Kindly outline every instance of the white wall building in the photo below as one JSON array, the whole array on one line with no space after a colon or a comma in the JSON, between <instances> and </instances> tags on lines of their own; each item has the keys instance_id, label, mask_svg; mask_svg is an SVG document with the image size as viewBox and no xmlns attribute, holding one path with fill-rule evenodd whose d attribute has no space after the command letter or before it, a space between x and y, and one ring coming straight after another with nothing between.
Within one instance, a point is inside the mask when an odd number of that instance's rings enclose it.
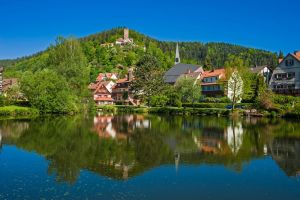
<instances>
[{"instance_id":1,"label":"white wall building","mask_svg":"<svg viewBox=\"0 0 300 200\"><path fill-rule=\"evenodd\" d=\"M279 64L273 72L269 85L273 92L281 94L285 94L292 95L300 96L300 51L298 51L293 53L289 53L284 59L280 60Z\"/></svg>"}]
</instances>

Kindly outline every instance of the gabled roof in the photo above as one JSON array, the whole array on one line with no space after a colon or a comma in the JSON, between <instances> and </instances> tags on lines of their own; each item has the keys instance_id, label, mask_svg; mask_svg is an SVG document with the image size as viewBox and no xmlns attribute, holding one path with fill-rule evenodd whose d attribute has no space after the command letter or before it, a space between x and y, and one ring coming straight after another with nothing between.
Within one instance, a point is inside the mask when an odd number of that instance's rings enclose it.
<instances>
[{"instance_id":1,"label":"gabled roof","mask_svg":"<svg viewBox=\"0 0 300 200\"><path fill-rule=\"evenodd\" d=\"M281 64L288 56L292 56L294 58L298 61L300 62L300 51L293 53L289 53L281 60L279 64Z\"/></svg>"},{"instance_id":2,"label":"gabled roof","mask_svg":"<svg viewBox=\"0 0 300 200\"><path fill-rule=\"evenodd\" d=\"M178 77L190 77L196 79L200 78L202 73L200 72L192 72L194 73L184 74L183 74Z\"/></svg>"},{"instance_id":3,"label":"gabled roof","mask_svg":"<svg viewBox=\"0 0 300 200\"><path fill-rule=\"evenodd\" d=\"M107 87L111 82L112 81L105 81L103 82L99 82L98 81L97 86L94 93L97 93L101 88L105 88L107 92L107 93L111 93L110 89Z\"/></svg>"},{"instance_id":4,"label":"gabled roof","mask_svg":"<svg viewBox=\"0 0 300 200\"><path fill-rule=\"evenodd\" d=\"M99 73L98 77L97 77L96 81L101 81L105 78L111 79L114 74L117 78L118 76L118 74L116 73Z\"/></svg>"},{"instance_id":5,"label":"gabled roof","mask_svg":"<svg viewBox=\"0 0 300 200\"><path fill-rule=\"evenodd\" d=\"M300 61L300 53L297 52L296 54L289 54L291 55L296 59L299 61Z\"/></svg>"},{"instance_id":6,"label":"gabled roof","mask_svg":"<svg viewBox=\"0 0 300 200\"><path fill-rule=\"evenodd\" d=\"M203 72L203 71L202 67L197 65L187 64L180 63L175 65L165 73L164 78L166 83L175 83L178 78L182 75L184 74L188 74L196 72Z\"/></svg>"},{"instance_id":7,"label":"gabled roof","mask_svg":"<svg viewBox=\"0 0 300 200\"><path fill-rule=\"evenodd\" d=\"M204 78L212 77L221 76L225 76L225 69L223 68L219 68L221 69L216 69L208 71L204 71L203 75L201 76Z\"/></svg>"}]
</instances>

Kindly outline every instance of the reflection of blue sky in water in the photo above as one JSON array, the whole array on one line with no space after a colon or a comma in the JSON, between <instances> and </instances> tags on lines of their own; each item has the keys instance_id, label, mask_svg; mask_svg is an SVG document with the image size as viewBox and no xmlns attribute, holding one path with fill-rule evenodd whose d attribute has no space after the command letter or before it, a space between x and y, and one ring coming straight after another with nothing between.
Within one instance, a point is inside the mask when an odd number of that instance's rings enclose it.
<instances>
[{"instance_id":1,"label":"reflection of blue sky in water","mask_svg":"<svg viewBox=\"0 0 300 200\"><path fill-rule=\"evenodd\" d=\"M275 136L284 127L298 128L297 124L283 122L266 124L262 122L232 121L220 118L183 117L165 117L134 115L108 116L95 116L84 121L60 120L38 121L0 122L0 131L2 135L2 149L0 153L0 199L35 199L40 198L93 199L200 199L297 199L300 193L300 181L298 175L300 167L299 147L300 143L299 137ZM79 168L78 176L70 183L66 180L58 178L61 168L66 173L74 173L70 167ZM60 137L59 141L54 140L53 136ZM77 127L73 129L72 122ZM53 165L56 171L51 171ZM43 126L48 122L50 126ZM81 152L86 152L82 157ZM57 128L51 128L55 124Z\"/></svg>"}]
</instances>

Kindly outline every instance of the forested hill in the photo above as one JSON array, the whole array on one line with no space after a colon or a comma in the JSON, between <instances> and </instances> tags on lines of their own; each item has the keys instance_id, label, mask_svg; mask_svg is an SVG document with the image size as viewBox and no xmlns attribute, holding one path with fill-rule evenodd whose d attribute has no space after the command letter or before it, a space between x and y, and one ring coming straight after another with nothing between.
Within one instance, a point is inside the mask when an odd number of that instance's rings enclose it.
<instances>
[{"instance_id":1,"label":"forested hill","mask_svg":"<svg viewBox=\"0 0 300 200\"><path fill-rule=\"evenodd\" d=\"M216 67L222 67L230 54L237 56L243 59L247 63L251 66L260 65L266 65L275 66L277 62L277 55L274 53L268 51L251 48L225 43L220 43L212 42L208 43L194 42L179 42L180 52L183 61L189 62ZM130 30L130 37L133 38L135 43L139 45L144 45L147 49L155 47L159 48L163 53L170 57L173 63L175 54L176 42L160 41L147 36L133 30ZM91 35L82 39L82 41L87 42L92 42L97 45L107 42L114 42L118 38L123 36L123 28L118 28L103 32L102 33Z\"/></svg>"},{"instance_id":2,"label":"forested hill","mask_svg":"<svg viewBox=\"0 0 300 200\"><path fill-rule=\"evenodd\" d=\"M134 66L145 51L156 56L161 63L162 68L167 69L173 65L175 53L176 42L171 42L161 41L151 38L136 31L130 30L129 38L133 38L135 45L127 45L124 47L116 46L104 46L100 44L115 43L116 39L123 37L123 28L114 28L114 29L91 35L79 39L82 48L91 69L91 75L92 79L99 71L121 71L125 72L127 68L119 66ZM229 56L235 56L243 59L246 66L265 65L276 66L277 59L277 55L271 52L224 43L212 43L190 42L180 42L179 45L180 49L181 61L185 63L199 64L203 66L207 69L214 67L214 68L223 67L225 62L229 59ZM11 68L7 72L6 76L17 76L18 72L26 71L29 70L34 71L38 69L47 67L47 61L49 48L46 50L37 54L16 60L6 60L0 61L0 65Z\"/></svg>"}]
</instances>

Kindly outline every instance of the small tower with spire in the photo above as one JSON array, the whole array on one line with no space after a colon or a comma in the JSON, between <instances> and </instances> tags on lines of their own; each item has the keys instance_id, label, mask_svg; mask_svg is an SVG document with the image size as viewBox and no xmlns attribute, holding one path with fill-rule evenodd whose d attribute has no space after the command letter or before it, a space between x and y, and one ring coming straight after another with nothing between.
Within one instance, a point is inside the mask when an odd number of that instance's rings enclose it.
<instances>
[{"instance_id":1,"label":"small tower with spire","mask_svg":"<svg viewBox=\"0 0 300 200\"><path fill-rule=\"evenodd\" d=\"M176 48L176 52L175 61L175 65L179 64L180 62L180 57L179 50L179 46L177 42Z\"/></svg>"}]
</instances>

